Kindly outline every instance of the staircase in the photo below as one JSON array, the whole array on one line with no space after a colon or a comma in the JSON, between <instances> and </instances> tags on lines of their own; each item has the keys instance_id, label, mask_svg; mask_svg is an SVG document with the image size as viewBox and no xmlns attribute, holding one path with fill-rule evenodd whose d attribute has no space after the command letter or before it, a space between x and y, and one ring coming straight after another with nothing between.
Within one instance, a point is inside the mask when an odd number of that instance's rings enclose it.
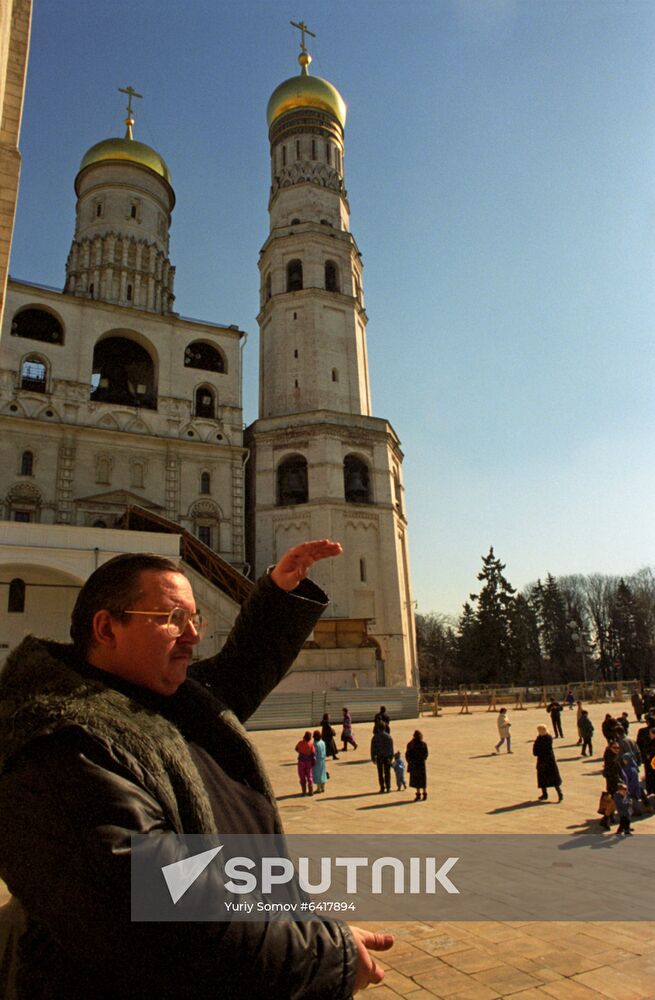
<instances>
[{"instance_id":1,"label":"staircase","mask_svg":"<svg viewBox=\"0 0 655 1000\"><path fill-rule=\"evenodd\" d=\"M150 531L177 534L181 536L180 553L182 560L238 604L242 604L253 588L253 583L231 565L179 524L134 504L128 507L116 526L128 530Z\"/></svg>"}]
</instances>

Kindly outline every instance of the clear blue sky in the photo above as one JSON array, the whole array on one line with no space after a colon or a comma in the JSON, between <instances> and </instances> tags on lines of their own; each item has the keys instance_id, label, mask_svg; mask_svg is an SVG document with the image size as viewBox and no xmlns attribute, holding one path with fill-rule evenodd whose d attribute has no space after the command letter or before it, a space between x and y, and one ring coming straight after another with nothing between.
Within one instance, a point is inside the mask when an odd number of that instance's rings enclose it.
<instances>
[{"instance_id":1,"label":"clear blue sky","mask_svg":"<svg viewBox=\"0 0 655 1000\"><path fill-rule=\"evenodd\" d=\"M390 419L403 443L414 593L420 612L457 613L475 584L481 557L492 543L518 588L548 573L629 573L655 561L654 498L655 3L539 0L382 0L274 1L36 0L21 147L24 159L11 269L12 276L61 287L74 224L74 177L86 148L107 136L123 134L124 98L116 88L132 84L145 98L137 103L135 137L155 147L170 165L177 198L171 241L178 309L184 315L240 326L251 334L246 349L245 421L257 417L258 253L268 231L269 164L265 109L274 86L297 72L298 35L288 21L304 19L315 33L312 70L337 85L348 105L345 164L353 233L363 255L374 414Z\"/></svg>"}]
</instances>

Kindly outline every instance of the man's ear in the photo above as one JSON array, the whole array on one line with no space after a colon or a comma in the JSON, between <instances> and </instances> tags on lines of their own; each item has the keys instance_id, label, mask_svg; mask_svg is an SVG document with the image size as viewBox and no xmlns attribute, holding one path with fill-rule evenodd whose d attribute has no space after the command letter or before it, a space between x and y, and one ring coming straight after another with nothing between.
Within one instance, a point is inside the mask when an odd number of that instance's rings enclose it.
<instances>
[{"instance_id":1,"label":"man's ear","mask_svg":"<svg viewBox=\"0 0 655 1000\"><path fill-rule=\"evenodd\" d=\"M92 622L93 639L96 644L111 648L115 648L116 638L114 630L115 620L105 608L95 613Z\"/></svg>"}]
</instances>

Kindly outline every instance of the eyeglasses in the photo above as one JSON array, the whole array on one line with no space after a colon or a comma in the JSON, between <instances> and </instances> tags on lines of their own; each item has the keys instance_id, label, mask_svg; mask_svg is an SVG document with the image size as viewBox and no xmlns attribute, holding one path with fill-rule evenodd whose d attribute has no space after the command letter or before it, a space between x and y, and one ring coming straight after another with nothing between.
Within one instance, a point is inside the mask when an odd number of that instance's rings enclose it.
<instances>
[{"instance_id":1,"label":"eyeglasses","mask_svg":"<svg viewBox=\"0 0 655 1000\"><path fill-rule=\"evenodd\" d=\"M209 623L205 617L197 612L193 613L182 607L174 607L170 612L160 611L127 610L122 613L130 615L164 616L168 618L165 624L169 634L173 638L177 638L183 635L189 623L193 625L194 629L200 638L204 635Z\"/></svg>"}]
</instances>

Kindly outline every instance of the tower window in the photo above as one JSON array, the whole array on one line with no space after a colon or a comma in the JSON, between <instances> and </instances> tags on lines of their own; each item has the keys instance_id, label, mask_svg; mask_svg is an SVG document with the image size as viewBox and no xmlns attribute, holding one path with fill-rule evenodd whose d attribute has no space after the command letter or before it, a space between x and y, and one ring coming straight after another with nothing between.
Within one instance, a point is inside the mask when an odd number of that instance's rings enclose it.
<instances>
[{"instance_id":1,"label":"tower window","mask_svg":"<svg viewBox=\"0 0 655 1000\"><path fill-rule=\"evenodd\" d=\"M294 358L297 359L298 357L298 350L296 349L294 349Z\"/></svg>"},{"instance_id":2,"label":"tower window","mask_svg":"<svg viewBox=\"0 0 655 1000\"><path fill-rule=\"evenodd\" d=\"M325 264L325 287L328 292L338 292L339 290L338 273L336 265L334 261L328 260Z\"/></svg>"},{"instance_id":3,"label":"tower window","mask_svg":"<svg viewBox=\"0 0 655 1000\"><path fill-rule=\"evenodd\" d=\"M367 577L366 576L366 563L364 558L360 558L359 562L360 570L360 582L366 582Z\"/></svg>"},{"instance_id":4,"label":"tower window","mask_svg":"<svg viewBox=\"0 0 655 1000\"><path fill-rule=\"evenodd\" d=\"M209 419L215 419L216 408L215 405L215 395L213 389L207 386L201 386L196 390L195 399L194 416Z\"/></svg>"},{"instance_id":5,"label":"tower window","mask_svg":"<svg viewBox=\"0 0 655 1000\"><path fill-rule=\"evenodd\" d=\"M331 378L332 378L332 382L336 383L339 381L338 370L336 369L332 369Z\"/></svg>"},{"instance_id":6,"label":"tower window","mask_svg":"<svg viewBox=\"0 0 655 1000\"><path fill-rule=\"evenodd\" d=\"M102 215L102 207L101 203L98 203L96 207L96 217L101 217Z\"/></svg>"},{"instance_id":7,"label":"tower window","mask_svg":"<svg viewBox=\"0 0 655 1000\"><path fill-rule=\"evenodd\" d=\"M286 166L287 159L286 150L286 146L282 145L282 166Z\"/></svg>"},{"instance_id":8,"label":"tower window","mask_svg":"<svg viewBox=\"0 0 655 1000\"><path fill-rule=\"evenodd\" d=\"M316 161L316 144L315 140L312 140L311 146L312 152L312 159Z\"/></svg>"},{"instance_id":9,"label":"tower window","mask_svg":"<svg viewBox=\"0 0 655 1000\"><path fill-rule=\"evenodd\" d=\"M270 272L266 277L265 282L265 300L267 301L271 298L272 292L272 280Z\"/></svg>"},{"instance_id":10,"label":"tower window","mask_svg":"<svg viewBox=\"0 0 655 1000\"><path fill-rule=\"evenodd\" d=\"M32 476L33 472L33 453L30 451L23 451L21 459L21 467L20 474L26 476Z\"/></svg>"},{"instance_id":11,"label":"tower window","mask_svg":"<svg viewBox=\"0 0 655 1000\"><path fill-rule=\"evenodd\" d=\"M11 335L54 344L62 344L64 338L62 325L57 318L45 310L37 308L27 308L16 314L11 325Z\"/></svg>"},{"instance_id":12,"label":"tower window","mask_svg":"<svg viewBox=\"0 0 655 1000\"><path fill-rule=\"evenodd\" d=\"M211 490L210 473L206 471L202 471L200 479L200 493L206 495L210 494Z\"/></svg>"},{"instance_id":13,"label":"tower window","mask_svg":"<svg viewBox=\"0 0 655 1000\"><path fill-rule=\"evenodd\" d=\"M142 346L127 338L116 336L105 338L97 343L93 352L91 398L94 402L105 402L134 407L157 409L157 395L154 363L149 353Z\"/></svg>"},{"instance_id":14,"label":"tower window","mask_svg":"<svg viewBox=\"0 0 655 1000\"><path fill-rule=\"evenodd\" d=\"M188 345L185 350L184 361L185 367L189 367L209 371L221 373L225 373L227 369L224 358L220 352L213 346L200 341L196 341Z\"/></svg>"},{"instance_id":15,"label":"tower window","mask_svg":"<svg viewBox=\"0 0 655 1000\"><path fill-rule=\"evenodd\" d=\"M25 609L25 591L26 593L25 581L19 578L15 578L10 581L9 587L8 604L7 609L8 613L24 613Z\"/></svg>"},{"instance_id":16,"label":"tower window","mask_svg":"<svg viewBox=\"0 0 655 1000\"><path fill-rule=\"evenodd\" d=\"M34 355L30 355L24 361L21 368L21 389L36 392L45 393L46 389L46 382L47 370L46 365L42 359Z\"/></svg>"},{"instance_id":17,"label":"tower window","mask_svg":"<svg viewBox=\"0 0 655 1000\"><path fill-rule=\"evenodd\" d=\"M300 141L296 139L296 159L300 160Z\"/></svg>"},{"instance_id":18,"label":"tower window","mask_svg":"<svg viewBox=\"0 0 655 1000\"><path fill-rule=\"evenodd\" d=\"M326 143L326 160L328 164L331 164L331 147L329 143Z\"/></svg>"},{"instance_id":19,"label":"tower window","mask_svg":"<svg viewBox=\"0 0 655 1000\"><path fill-rule=\"evenodd\" d=\"M136 219L137 217L137 208L136 204L132 204L131 207L130 214L130 218L132 219Z\"/></svg>"},{"instance_id":20,"label":"tower window","mask_svg":"<svg viewBox=\"0 0 655 1000\"><path fill-rule=\"evenodd\" d=\"M346 501L352 503L370 503L369 471L365 462L353 455L347 455L344 460L344 491Z\"/></svg>"},{"instance_id":21,"label":"tower window","mask_svg":"<svg viewBox=\"0 0 655 1000\"><path fill-rule=\"evenodd\" d=\"M298 379L295 379L294 382L294 386L297 390L299 388L299 384Z\"/></svg>"},{"instance_id":22,"label":"tower window","mask_svg":"<svg viewBox=\"0 0 655 1000\"><path fill-rule=\"evenodd\" d=\"M130 302L132 301L133 293L132 285L128 283L127 288L127 301Z\"/></svg>"},{"instance_id":23,"label":"tower window","mask_svg":"<svg viewBox=\"0 0 655 1000\"><path fill-rule=\"evenodd\" d=\"M308 485L307 462L303 455L293 455L281 462L277 471L277 504L281 506L308 503Z\"/></svg>"},{"instance_id":24,"label":"tower window","mask_svg":"<svg viewBox=\"0 0 655 1000\"><path fill-rule=\"evenodd\" d=\"M289 262L287 266L287 292L292 292L303 289L303 271L302 262L297 259Z\"/></svg>"}]
</instances>

